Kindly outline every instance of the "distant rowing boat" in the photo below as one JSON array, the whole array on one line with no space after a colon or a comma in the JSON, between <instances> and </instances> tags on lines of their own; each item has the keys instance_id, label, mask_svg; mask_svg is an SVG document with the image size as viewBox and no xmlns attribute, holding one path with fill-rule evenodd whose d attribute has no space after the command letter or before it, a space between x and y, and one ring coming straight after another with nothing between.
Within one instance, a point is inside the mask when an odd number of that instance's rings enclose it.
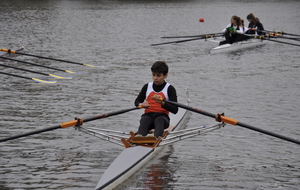
<instances>
[{"instance_id":1,"label":"distant rowing boat","mask_svg":"<svg viewBox=\"0 0 300 190\"><path fill-rule=\"evenodd\" d=\"M297 41L299 42L300 38L299 39L300 35L281 32L275 32L263 30L259 31L265 33L264 35L250 34L242 34L245 36L249 39L231 44L226 44L220 45L210 50L211 53L223 52L236 51L242 49L254 47L257 47L265 44L267 42L265 41L270 41L284 44L296 46L300 47L300 45L296 43L291 43L283 41L277 40L278 39L290 40ZM209 34L196 35L182 36L170 36L160 37L163 38L186 38L186 39L174 41L165 42L161 43L151 44L151 46L155 46L169 44L176 44L180 43L187 42L204 39L206 41L215 42L219 43L224 40L224 33L213 33ZM287 37L282 35L284 34L286 35L290 35L293 37Z\"/></svg>"},{"instance_id":2,"label":"distant rowing boat","mask_svg":"<svg viewBox=\"0 0 300 190\"><path fill-rule=\"evenodd\" d=\"M218 53L234 51L237 51L242 49L258 47L266 44L266 40L257 39L253 38L250 39L238 42L236 42L232 44L226 44L220 45L216 47L211 49L210 52L211 54Z\"/></svg>"}]
</instances>

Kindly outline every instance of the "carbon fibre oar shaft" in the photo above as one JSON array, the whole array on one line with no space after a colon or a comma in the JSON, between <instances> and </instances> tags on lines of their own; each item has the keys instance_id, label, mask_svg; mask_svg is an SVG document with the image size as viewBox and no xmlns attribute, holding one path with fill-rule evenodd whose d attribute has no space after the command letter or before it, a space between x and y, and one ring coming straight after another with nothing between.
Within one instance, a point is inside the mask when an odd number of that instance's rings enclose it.
<instances>
[{"instance_id":1,"label":"carbon fibre oar shaft","mask_svg":"<svg viewBox=\"0 0 300 190\"><path fill-rule=\"evenodd\" d=\"M47 57L36 55L30 54L19 52L13 50L7 49L0 49L0 51L4 51L5 52L18 54L23 55L35 57L45 59L57 61L62 62L70 63L72 64L83 65L91 67L101 67L99 66L91 65L89 64L81 63L70 61L59 59Z\"/></svg>"},{"instance_id":2,"label":"carbon fibre oar shaft","mask_svg":"<svg viewBox=\"0 0 300 190\"><path fill-rule=\"evenodd\" d=\"M51 74L48 74L40 72L30 70L16 67L3 64L0 64L0 66L11 68L24 71L38 74L43 75L49 76L60 79L70 79L73 77L64 77Z\"/></svg>"},{"instance_id":3,"label":"carbon fibre oar shaft","mask_svg":"<svg viewBox=\"0 0 300 190\"><path fill-rule=\"evenodd\" d=\"M42 67L54 70L59 71L70 73L76 73L68 70L66 70L59 69L52 67L46 66L38 64L25 61L15 59L6 57L0 56L0 58L9 60L23 63L31 65L36 65L34 66Z\"/></svg>"},{"instance_id":4,"label":"carbon fibre oar shaft","mask_svg":"<svg viewBox=\"0 0 300 190\"><path fill-rule=\"evenodd\" d=\"M125 109L117 111L104 114L88 118L85 119L77 118L74 120L63 123L60 124L55 126L30 132L14 136L1 139L0 138L0 142L4 142L10 140L17 139L23 137L24 137L49 131L61 128L65 128L77 125L81 125L85 122L87 122L99 119L106 118L112 116L117 115L128 112L133 110L140 109L140 107L135 107L133 108Z\"/></svg>"},{"instance_id":5,"label":"carbon fibre oar shaft","mask_svg":"<svg viewBox=\"0 0 300 190\"><path fill-rule=\"evenodd\" d=\"M31 78L22 76L9 73L0 72L0 74L2 74L15 77L26 79L33 80L36 82L41 83L45 83L52 84L58 82L56 81L48 81L35 78Z\"/></svg>"},{"instance_id":6,"label":"carbon fibre oar shaft","mask_svg":"<svg viewBox=\"0 0 300 190\"><path fill-rule=\"evenodd\" d=\"M177 106L194 112L204 115L214 118L219 122L222 122L227 123L232 125L236 125L249 129L262 133L284 140L295 143L299 145L300 145L300 141L295 139L291 138L278 134L262 129L256 127L240 122L237 120L227 117L224 116L220 114L213 114L199 109L184 105L176 102L170 101L164 99L163 101Z\"/></svg>"}]
</instances>

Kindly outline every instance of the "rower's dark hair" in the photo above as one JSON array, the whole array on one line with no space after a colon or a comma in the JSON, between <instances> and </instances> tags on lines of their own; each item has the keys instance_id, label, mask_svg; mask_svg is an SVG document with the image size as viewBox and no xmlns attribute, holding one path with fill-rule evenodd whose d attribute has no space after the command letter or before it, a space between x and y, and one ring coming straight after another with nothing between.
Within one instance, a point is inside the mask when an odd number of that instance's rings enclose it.
<instances>
[{"instance_id":1,"label":"rower's dark hair","mask_svg":"<svg viewBox=\"0 0 300 190\"><path fill-rule=\"evenodd\" d=\"M236 23L238 27L241 26L241 18L235 15L231 17L235 20L236 20Z\"/></svg>"},{"instance_id":2,"label":"rower's dark hair","mask_svg":"<svg viewBox=\"0 0 300 190\"><path fill-rule=\"evenodd\" d=\"M244 21L245 20L241 19L241 26L244 27Z\"/></svg>"},{"instance_id":3,"label":"rower's dark hair","mask_svg":"<svg viewBox=\"0 0 300 190\"><path fill-rule=\"evenodd\" d=\"M152 72L157 73L163 73L165 76L168 72L168 64L167 66L166 62L162 61L157 61L152 65L151 70Z\"/></svg>"},{"instance_id":4,"label":"rower's dark hair","mask_svg":"<svg viewBox=\"0 0 300 190\"><path fill-rule=\"evenodd\" d=\"M247 15L247 19L250 19L252 23L255 23L260 22L258 18L253 15L255 14L251 13Z\"/></svg>"}]
</instances>

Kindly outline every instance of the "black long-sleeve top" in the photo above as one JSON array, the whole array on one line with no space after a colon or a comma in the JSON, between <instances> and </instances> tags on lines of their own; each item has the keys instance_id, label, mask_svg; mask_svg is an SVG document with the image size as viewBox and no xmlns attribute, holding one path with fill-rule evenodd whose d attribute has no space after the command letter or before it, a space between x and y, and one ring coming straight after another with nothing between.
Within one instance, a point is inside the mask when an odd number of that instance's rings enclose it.
<instances>
[{"instance_id":1,"label":"black long-sleeve top","mask_svg":"<svg viewBox=\"0 0 300 190\"><path fill-rule=\"evenodd\" d=\"M139 104L144 102L146 98L146 94L148 85L148 83L144 85L136 99L134 103L136 107L137 106L139 105ZM177 102L177 95L176 90L171 84L168 88L167 92L169 97L169 100L172 101ZM178 111L178 107L175 105L170 104L166 103L165 104L161 106L168 111L174 113L175 115ZM155 85L155 83L153 83L153 88L155 92L160 92L164 88L167 83L165 82L161 85Z\"/></svg>"},{"instance_id":2,"label":"black long-sleeve top","mask_svg":"<svg viewBox=\"0 0 300 190\"><path fill-rule=\"evenodd\" d=\"M248 26L248 28L256 28L258 30L264 30L264 28L262 24L262 23L259 22L253 23L250 22ZM261 35L266 34L262 31L258 31L258 34ZM255 34L255 31L251 31L250 29L250 34Z\"/></svg>"}]
</instances>

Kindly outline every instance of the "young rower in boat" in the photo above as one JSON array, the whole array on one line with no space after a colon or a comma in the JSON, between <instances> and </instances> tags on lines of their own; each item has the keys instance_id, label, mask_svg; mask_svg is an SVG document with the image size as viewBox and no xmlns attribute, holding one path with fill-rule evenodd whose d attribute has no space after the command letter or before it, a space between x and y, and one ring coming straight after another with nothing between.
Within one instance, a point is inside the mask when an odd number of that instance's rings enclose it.
<instances>
[{"instance_id":1,"label":"young rower in boat","mask_svg":"<svg viewBox=\"0 0 300 190\"><path fill-rule=\"evenodd\" d=\"M163 61L157 61L151 66L152 76L153 82L144 85L141 90L135 101L135 106L142 106L146 109L140 120L140 125L138 129L138 135L147 136L150 130L154 129L154 136L157 138L163 135L165 129L169 127L170 120L169 116L169 112L176 114L178 111L178 107L174 105L170 104L166 104L165 102L159 100L159 98L163 98L172 101L177 102L177 96L176 89L171 85L165 81L168 75L168 65Z\"/></svg>"},{"instance_id":2,"label":"young rower in boat","mask_svg":"<svg viewBox=\"0 0 300 190\"><path fill-rule=\"evenodd\" d=\"M221 41L219 45L226 44L226 43L231 44L235 42L242 41L244 38L244 33L242 28L241 21L240 17L239 17L235 15L233 17L232 15L230 22L232 22L228 25L227 25L225 29L221 32L225 34L225 41Z\"/></svg>"},{"instance_id":3,"label":"young rower in boat","mask_svg":"<svg viewBox=\"0 0 300 190\"><path fill-rule=\"evenodd\" d=\"M248 30L246 33L249 34L264 35L265 33L260 30L264 30L263 24L260 22L258 18L253 15L253 13L251 13L247 15L247 20L249 21Z\"/></svg>"}]
</instances>

